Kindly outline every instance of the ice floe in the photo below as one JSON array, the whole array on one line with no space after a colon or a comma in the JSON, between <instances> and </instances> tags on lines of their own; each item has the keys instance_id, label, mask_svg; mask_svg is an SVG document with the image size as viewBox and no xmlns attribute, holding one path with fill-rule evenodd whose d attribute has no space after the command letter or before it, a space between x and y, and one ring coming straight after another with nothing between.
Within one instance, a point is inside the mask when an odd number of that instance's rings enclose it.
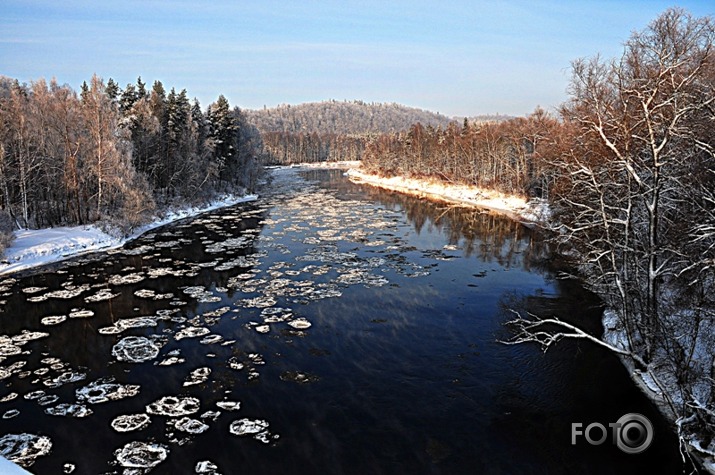
<instances>
[{"instance_id":1,"label":"ice floe","mask_svg":"<svg viewBox=\"0 0 715 475\"><path fill-rule=\"evenodd\" d=\"M145 337L133 336L129 336L122 339L113 346L112 351L112 355L118 360L123 362L140 363L154 359L158 354L160 349L154 341Z\"/></svg>"},{"instance_id":2,"label":"ice floe","mask_svg":"<svg viewBox=\"0 0 715 475\"><path fill-rule=\"evenodd\" d=\"M47 455L51 452L52 447L52 443L50 438L46 436L26 433L19 434L6 434L0 438L0 455L24 467L30 467L35 461L39 457Z\"/></svg>"},{"instance_id":3,"label":"ice floe","mask_svg":"<svg viewBox=\"0 0 715 475\"><path fill-rule=\"evenodd\" d=\"M145 469L149 469L156 466L167 458L169 450L165 445L157 443L137 441L132 441L123 446L121 449L117 449L114 453L116 459L120 466L127 468Z\"/></svg>"},{"instance_id":4,"label":"ice floe","mask_svg":"<svg viewBox=\"0 0 715 475\"><path fill-rule=\"evenodd\" d=\"M143 414L133 414L121 415L114 418L111 423L111 427L118 432L126 432L142 430L150 424L151 420L150 416L142 413Z\"/></svg>"},{"instance_id":5,"label":"ice floe","mask_svg":"<svg viewBox=\"0 0 715 475\"><path fill-rule=\"evenodd\" d=\"M90 404L95 404L118 400L139 395L140 385L123 384L115 383L113 378L102 378L74 391L79 402L86 402Z\"/></svg>"},{"instance_id":6,"label":"ice floe","mask_svg":"<svg viewBox=\"0 0 715 475\"><path fill-rule=\"evenodd\" d=\"M146 406L147 413L154 415L161 415L174 417L188 415L196 413L200 408L200 403L197 398L189 397L166 396Z\"/></svg>"}]
</instances>

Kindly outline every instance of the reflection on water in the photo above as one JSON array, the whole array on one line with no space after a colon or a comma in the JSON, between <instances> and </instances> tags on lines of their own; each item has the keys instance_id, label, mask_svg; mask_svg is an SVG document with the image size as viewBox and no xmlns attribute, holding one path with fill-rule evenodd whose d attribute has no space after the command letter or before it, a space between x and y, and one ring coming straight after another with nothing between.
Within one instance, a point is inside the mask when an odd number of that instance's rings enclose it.
<instances>
[{"instance_id":1,"label":"reflection on water","mask_svg":"<svg viewBox=\"0 0 715 475\"><path fill-rule=\"evenodd\" d=\"M530 346L503 347L505 309L513 308L554 315L598 330L599 304L575 283L553 279L548 269L549 249L531 230L493 214L434 203L350 183L337 171L299 171L277 170L260 201L202 215L155 231L119 251L55 265L51 271L0 282L0 416L0 452L39 473L446 473L622 473L679 470L679 452L671 435L613 357L589 345L566 342L545 355ZM626 412L642 412L657 423L653 448L640 455L624 455L613 446L570 446L571 422L612 422Z\"/></svg>"}]
</instances>

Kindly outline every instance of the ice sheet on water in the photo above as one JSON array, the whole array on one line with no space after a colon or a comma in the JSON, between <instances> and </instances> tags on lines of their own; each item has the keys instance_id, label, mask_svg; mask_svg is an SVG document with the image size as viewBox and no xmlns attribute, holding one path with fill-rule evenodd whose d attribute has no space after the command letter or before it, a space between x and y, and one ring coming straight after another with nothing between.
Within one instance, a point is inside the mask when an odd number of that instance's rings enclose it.
<instances>
[{"instance_id":1,"label":"ice sheet on water","mask_svg":"<svg viewBox=\"0 0 715 475\"><path fill-rule=\"evenodd\" d=\"M0 455L24 467L30 467L35 461L39 457L47 455L51 452L52 444L50 437L26 433L20 434L7 434L0 438Z\"/></svg>"},{"instance_id":2,"label":"ice sheet on water","mask_svg":"<svg viewBox=\"0 0 715 475\"><path fill-rule=\"evenodd\" d=\"M53 407L45 409L45 413L49 415L79 418L83 418L93 414L93 411L84 404L78 404L62 403Z\"/></svg>"},{"instance_id":3,"label":"ice sheet on water","mask_svg":"<svg viewBox=\"0 0 715 475\"><path fill-rule=\"evenodd\" d=\"M47 316L42 318L41 320L41 324L46 326L50 326L59 324L65 321L66 321L67 317L66 315L59 315L55 316Z\"/></svg>"},{"instance_id":4,"label":"ice sheet on water","mask_svg":"<svg viewBox=\"0 0 715 475\"><path fill-rule=\"evenodd\" d=\"M34 303L43 301L47 300L51 298L64 299L71 299L76 297L88 290L90 287L87 283L79 286L70 285L66 285L65 289L52 291L41 295L30 297L27 300Z\"/></svg>"},{"instance_id":5,"label":"ice sheet on water","mask_svg":"<svg viewBox=\"0 0 715 475\"><path fill-rule=\"evenodd\" d=\"M274 306L277 302L275 298L270 296L261 296L256 298L248 299L243 299L235 304L249 308L263 308L270 307Z\"/></svg>"},{"instance_id":6,"label":"ice sheet on water","mask_svg":"<svg viewBox=\"0 0 715 475\"><path fill-rule=\"evenodd\" d=\"M169 356L157 364L160 366L172 366L170 365L180 364L185 362L185 358L176 356Z\"/></svg>"},{"instance_id":7,"label":"ice sheet on water","mask_svg":"<svg viewBox=\"0 0 715 475\"><path fill-rule=\"evenodd\" d=\"M149 415L141 413L142 414L131 414L118 416L112 420L111 427L118 432L126 432L142 430L150 424L151 420Z\"/></svg>"},{"instance_id":8,"label":"ice sheet on water","mask_svg":"<svg viewBox=\"0 0 715 475\"><path fill-rule=\"evenodd\" d=\"M158 354L160 349L155 342L145 337L133 336L128 336L116 343L112 349L112 355L119 361L134 363L141 363L155 358Z\"/></svg>"},{"instance_id":9,"label":"ice sheet on water","mask_svg":"<svg viewBox=\"0 0 715 475\"><path fill-rule=\"evenodd\" d=\"M110 300L120 295L119 293L112 293L110 289L102 289L96 293L90 296L85 297L84 300L86 302L98 302L103 301Z\"/></svg>"},{"instance_id":10,"label":"ice sheet on water","mask_svg":"<svg viewBox=\"0 0 715 475\"><path fill-rule=\"evenodd\" d=\"M175 340L181 340L185 338L194 338L206 335L210 333L210 329L203 327L190 326L181 330L174 335Z\"/></svg>"},{"instance_id":11,"label":"ice sheet on water","mask_svg":"<svg viewBox=\"0 0 715 475\"><path fill-rule=\"evenodd\" d=\"M292 327L293 328L300 330L306 329L311 327L312 325L308 320L302 317L300 317L295 319L288 322L288 325Z\"/></svg>"},{"instance_id":12,"label":"ice sheet on water","mask_svg":"<svg viewBox=\"0 0 715 475\"><path fill-rule=\"evenodd\" d=\"M307 384L319 381L321 379L317 376L312 374L296 371L286 371L280 374L280 379L283 381L287 381L294 382L300 384Z\"/></svg>"},{"instance_id":13,"label":"ice sheet on water","mask_svg":"<svg viewBox=\"0 0 715 475\"><path fill-rule=\"evenodd\" d=\"M157 324L158 317L153 317L143 316L141 317L137 317L122 319L115 322L112 326L101 328L97 331L101 334L117 334L131 328L136 328L155 327Z\"/></svg>"},{"instance_id":14,"label":"ice sheet on water","mask_svg":"<svg viewBox=\"0 0 715 475\"><path fill-rule=\"evenodd\" d=\"M239 436L251 436L255 439L267 444L273 438L277 438L277 436L271 434L268 430L269 424L267 421L260 419L254 419L242 418L231 423L229 429L230 433Z\"/></svg>"},{"instance_id":15,"label":"ice sheet on water","mask_svg":"<svg viewBox=\"0 0 715 475\"><path fill-rule=\"evenodd\" d=\"M19 415L20 411L16 409L9 409L11 410L7 410L2 416L2 419L10 419L15 417Z\"/></svg>"},{"instance_id":16,"label":"ice sheet on water","mask_svg":"<svg viewBox=\"0 0 715 475\"><path fill-rule=\"evenodd\" d=\"M197 398L189 397L166 396L146 406L146 410L148 414L169 416L172 417L188 415L196 413L200 408L200 403Z\"/></svg>"},{"instance_id":17,"label":"ice sheet on water","mask_svg":"<svg viewBox=\"0 0 715 475\"><path fill-rule=\"evenodd\" d=\"M183 289L183 293L198 300L198 301L203 303L220 302L221 298L213 295L213 293L202 286L191 286Z\"/></svg>"},{"instance_id":18,"label":"ice sheet on water","mask_svg":"<svg viewBox=\"0 0 715 475\"><path fill-rule=\"evenodd\" d=\"M50 388L56 388L61 386L65 384L71 383L83 380L86 378L86 373L81 372L77 371L66 371L57 376L53 378L49 378L43 381L44 385Z\"/></svg>"},{"instance_id":19,"label":"ice sheet on water","mask_svg":"<svg viewBox=\"0 0 715 475\"><path fill-rule=\"evenodd\" d=\"M22 289L22 292L28 294L33 294L38 293L44 291L48 289L48 287L42 287L30 286L32 287L27 287Z\"/></svg>"},{"instance_id":20,"label":"ice sheet on water","mask_svg":"<svg viewBox=\"0 0 715 475\"><path fill-rule=\"evenodd\" d=\"M208 460L203 460L205 461L200 461L196 463L195 470L196 475L222 475L218 471L218 466L212 462Z\"/></svg>"},{"instance_id":21,"label":"ice sheet on water","mask_svg":"<svg viewBox=\"0 0 715 475\"><path fill-rule=\"evenodd\" d=\"M192 434L199 434L204 432L209 429L209 426L199 420L187 417L183 417L173 422L174 427L179 431L186 432Z\"/></svg>"},{"instance_id":22,"label":"ice sheet on water","mask_svg":"<svg viewBox=\"0 0 715 475\"><path fill-rule=\"evenodd\" d=\"M0 403L8 402L13 400L20 396L17 394L19 393L13 392L10 393L0 398Z\"/></svg>"},{"instance_id":23,"label":"ice sheet on water","mask_svg":"<svg viewBox=\"0 0 715 475\"><path fill-rule=\"evenodd\" d=\"M219 343L223 341L223 336L216 334L212 334L206 336L199 341L200 344L208 345L211 344Z\"/></svg>"},{"instance_id":24,"label":"ice sheet on water","mask_svg":"<svg viewBox=\"0 0 715 475\"><path fill-rule=\"evenodd\" d=\"M230 368L236 370L242 370L245 366L237 357L233 356L229 358L227 362Z\"/></svg>"},{"instance_id":25,"label":"ice sheet on water","mask_svg":"<svg viewBox=\"0 0 715 475\"><path fill-rule=\"evenodd\" d=\"M87 309L85 309L73 308L69 315L70 318L88 318L94 316L94 311Z\"/></svg>"},{"instance_id":26,"label":"ice sheet on water","mask_svg":"<svg viewBox=\"0 0 715 475\"><path fill-rule=\"evenodd\" d=\"M112 285L119 285L132 284L137 283L141 281L145 278L142 274L136 273L132 273L124 275L115 275L109 278L108 282Z\"/></svg>"},{"instance_id":27,"label":"ice sheet on water","mask_svg":"<svg viewBox=\"0 0 715 475\"><path fill-rule=\"evenodd\" d=\"M222 400L224 401L219 401L215 404L220 408L229 411L236 411L240 409L242 404L238 401L234 401Z\"/></svg>"},{"instance_id":28,"label":"ice sheet on water","mask_svg":"<svg viewBox=\"0 0 715 475\"><path fill-rule=\"evenodd\" d=\"M166 446L157 443L137 441L132 441L123 446L121 449L117 449L114 453L116 459L120 466L127 468L148 469L156 466L167 458L169 450Z\"/></svg>"},{"instance_id":29,"label":"ice sheet on water","mask_svg":"<svg viewBox=\"0 0 715 475\"><path fill-rule=\"evenodd\" d=\"M78 401L82 402L86 402L90 404L96 404L113 401L135 396L139 394L140 386L128 384L125 385L114 382L113 378L103 378L93 382L86 386L78 389L75 392Z\"/></svg>"},{"instance_id":30,"label":"ice sheet on water","mask_svg":"<svg viewBox=\"0 0 715 475\"><path fill-rule=\"evenodd\" d=\"M203 383L208 380L211 370L209 367L202 367L196 369L192 371L183 384L184 387L188 386L195 385Z\"/></svg>"}]
</instances>

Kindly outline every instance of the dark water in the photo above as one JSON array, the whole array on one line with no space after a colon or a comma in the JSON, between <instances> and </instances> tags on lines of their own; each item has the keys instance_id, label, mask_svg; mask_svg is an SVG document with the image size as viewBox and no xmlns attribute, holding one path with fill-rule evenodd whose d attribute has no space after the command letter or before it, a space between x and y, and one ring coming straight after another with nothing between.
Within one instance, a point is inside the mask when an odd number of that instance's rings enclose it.
<instances>
[{"instance_id":1,"label":"dark water","mask_svg":"<svg viewBox=\"0 0 715 475\"><path fill-rule=\"evenodd\" d=\"M211 213L160 229L109 255L70 261L35 275L2 282L0 336L0 449L17 458L18 434L28 434L25 464L35 473L142 473L153 465L151 473L296 474L463 474L592 474L679 473L682 469L675 439L614 357L588 343L564 342L545 355L534 346L506 346L496 342L510 337L502 325L513 309L557 316L599 332L599 303L575 283L553 279L548 248L527 229L504 218L354 185L339 172L282 170L259 201ZM654 445L639 455L626 455L613 445L571 444L571 422L613 422L629 411L645 414L655 425Z\"/></svg>"}]
</instances>

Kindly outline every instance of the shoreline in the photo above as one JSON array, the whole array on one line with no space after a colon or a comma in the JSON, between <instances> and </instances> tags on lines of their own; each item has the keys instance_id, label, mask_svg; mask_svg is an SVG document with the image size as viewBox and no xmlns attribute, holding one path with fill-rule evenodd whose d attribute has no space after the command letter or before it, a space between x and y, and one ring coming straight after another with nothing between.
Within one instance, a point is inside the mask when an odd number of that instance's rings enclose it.
<instances>
[{"instance_id":1,"label":"shoreline","mask_svg":"<svg viewBox=\"0 0 715 475\"><path fill-rule=\"evenodd\" d=\"M491 210L499 213L524 224L537 224L547 221L550 215L550 211L546 202L539 199L528 200L516 195L509 195L496 191L468 185L452 184L398 176L392 177L381 177L377 175L366 173L356 168L350 168L347 173L350 180L356 183L362 183L423 198L437 199L462 205Z\"/></svg>"},{"instance_id":2,"label":"shoreline","mask_svg":"<svg viewBox=\"0 0 715 475\"><path fill-rule=\"evenodd\" d=\"M241 196L224 195L203 206L195 206L166 210L153 221L141 226L127 236L119 237L102 230L97 224L66 227L46 228L34 230L21 230L13 232L15 237L6 250L0 263L0 277L41 268L46 265L59 262L88 253L107 251L121 247L128 242L151 230L178 220L194 216L217 209L258 199L258 195L250 194Z\"/></svg>"}]
</instances>

